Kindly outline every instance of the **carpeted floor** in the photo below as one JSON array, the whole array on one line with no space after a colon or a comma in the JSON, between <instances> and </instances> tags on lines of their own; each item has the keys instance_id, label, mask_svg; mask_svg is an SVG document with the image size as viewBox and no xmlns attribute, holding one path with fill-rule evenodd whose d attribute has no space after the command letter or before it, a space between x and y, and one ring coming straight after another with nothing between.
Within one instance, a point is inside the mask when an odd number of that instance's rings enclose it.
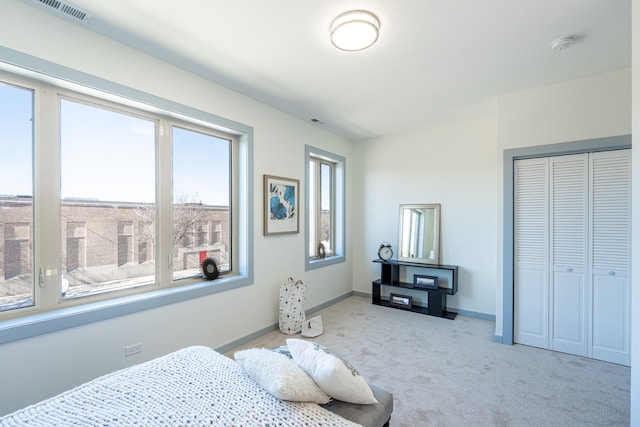
<instances>
[{"instance_id":1,"label":"carpeted floor","mask_svg":"<svg viewBox=\"0 0 640 427\"><path fill-rule=\"evenodd\" d=\"M369 382L385 388L394 394L394 410L390 426L624 426L630 423L630 368L605 362L519 345L509 346L493 342L494 322L461 316L452 321L396 309L372 305L367 297L352 296L310 316L323 315L324 333L315 339L352 363ZM227 355L244 348L259 347L273 348L285 344L285 340L292 336L275 331L232 350Z\"/></svg>"}]
</instances>

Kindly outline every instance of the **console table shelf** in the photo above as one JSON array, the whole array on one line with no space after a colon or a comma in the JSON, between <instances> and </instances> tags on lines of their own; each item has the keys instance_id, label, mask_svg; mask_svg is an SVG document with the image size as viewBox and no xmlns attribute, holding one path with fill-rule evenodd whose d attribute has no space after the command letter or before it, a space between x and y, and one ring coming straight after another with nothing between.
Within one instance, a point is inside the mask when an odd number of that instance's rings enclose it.
<instances>
[{"instance_id":1,"label":"console table shelf","mask_svg":"<svg viewBox=\"0 0 640 427\"><path fill-rule=\"evenodd\" d=\"M409 311L450 319L454 319L458 313L446 310L446 296L457 294L458 286L458 266L450 265L435 265L418 263L404 262L393 260L386 261L377 259L372 262L381 263L381 278L372 282L372 304L394 307L388 301L381 298L381 286L385 286L416 291L427 292L427 307L423 307L419 305L412 305ZM400 270L405 268L423 269L435 276L442 277L447 279L447 287L440 287L437 289L428 289L409 282L400 281Z\"/></svg>"}]
</instances>

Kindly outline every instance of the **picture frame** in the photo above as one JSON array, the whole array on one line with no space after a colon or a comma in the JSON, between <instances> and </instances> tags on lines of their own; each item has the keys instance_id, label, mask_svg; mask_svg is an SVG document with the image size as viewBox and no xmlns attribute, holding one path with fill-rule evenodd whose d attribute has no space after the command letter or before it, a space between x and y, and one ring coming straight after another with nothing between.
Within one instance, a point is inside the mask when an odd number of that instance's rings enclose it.
<instances>
[{"instance_id":1,"label":"picture frame","mask_svg":"<svg viewBox=\"0 0 640 427\"><path fill-rule=\"evenodd\" d=\"M263 232L264 236L273 235L299 233L299 181L300 180L264 174L264 223Z\"/></svg>"},{"instance_id":2,"label":"picture frame","mask_svg":"<svg viewBox=\"0 0 640 427\"><path fill-rule=\"evenodd\" d=\"M412 307L412 297L410 296L392 293L390 293L389 300L389 306L399 308L410 310Z\"/></svg>"},{"instance_id":3,"label":"picture frame","mask_svg":"<svg viewBox=\"0 0 640 427\"><path fill-rule=\"evenodd\" d=\"M438 288L438 277L436 276L424 275L414 274L414 278L413 285L414 288L426 289L437 290Z\"/></svg>"}]
</instances>

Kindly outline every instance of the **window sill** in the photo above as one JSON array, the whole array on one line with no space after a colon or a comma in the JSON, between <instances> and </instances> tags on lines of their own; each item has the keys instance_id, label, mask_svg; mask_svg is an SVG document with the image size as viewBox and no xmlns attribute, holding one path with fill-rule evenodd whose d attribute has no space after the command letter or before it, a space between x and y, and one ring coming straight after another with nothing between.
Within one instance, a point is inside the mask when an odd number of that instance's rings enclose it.
<instances>
[{"instance_id":1,"label":"window sill","mask_svg":"<svg viewBox=\"0 0 640 427\"><path fill-rule=\"evenodd\" d=\"M146 310L226 291L235 288L252 284L251 278L244 276L237 276L213 281L204 281L181 287L166 289L71 307L0 321L0 344L8 343L95 322L135 313Z\"/></svg>"},{"instance_id":2,"label":"window sill","mask_svg":"<svg viewBox=\"0 0 640 427\"><path fill-rule=\"evenodd\" d=\"M308 258L306 262L305 271L319 268L344 262L345 260L344 255L337 255L335 256L327 257L323 259L317 258Z\"/></svg>"}]
</instances>

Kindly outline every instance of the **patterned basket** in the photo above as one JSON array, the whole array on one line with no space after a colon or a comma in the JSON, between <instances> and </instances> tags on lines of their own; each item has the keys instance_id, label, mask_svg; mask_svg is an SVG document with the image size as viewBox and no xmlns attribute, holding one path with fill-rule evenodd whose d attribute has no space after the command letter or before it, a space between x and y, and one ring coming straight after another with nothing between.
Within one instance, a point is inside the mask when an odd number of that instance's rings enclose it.
<instances>
[{"instance_id":1,"label":"patterned basket","mask_svg":"<svg viewBox=\"0 0 640 427\"><path fill-rule=\"evenodd\" d=\"M287 282L280 286L279 301L279 328L282 333L291 335L296 334L301 332L303 324L306 318L304 308L306 297L307 282L302 280L295 281L290 277Z\"/></svg>"}]
</instances>

